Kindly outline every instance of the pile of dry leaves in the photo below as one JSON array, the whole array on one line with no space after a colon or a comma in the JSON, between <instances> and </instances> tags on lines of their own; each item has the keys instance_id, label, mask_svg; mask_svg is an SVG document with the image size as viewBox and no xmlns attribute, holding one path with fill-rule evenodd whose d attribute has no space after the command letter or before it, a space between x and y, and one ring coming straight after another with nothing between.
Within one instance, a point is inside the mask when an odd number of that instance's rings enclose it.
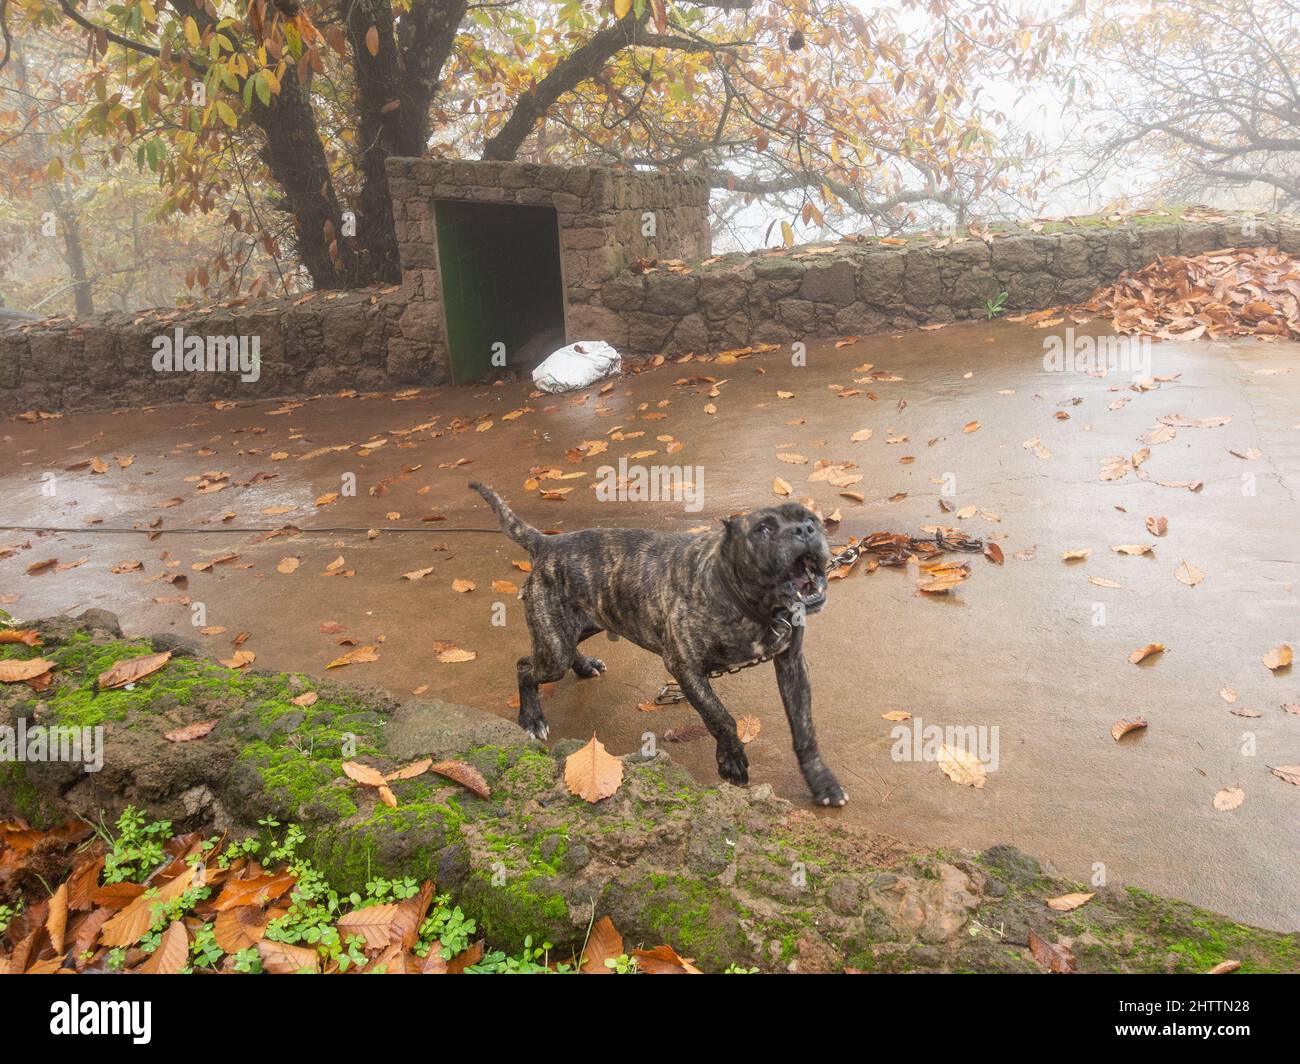
<instances>
[{"instance_id":1,"label":"pile of dry leaves","mask_svg":"<svg viewBox=\"0 0 1300 1064\"><path fill-rule=\"evenodd\" d=\"M158 856L134 876L107 875L108 845L87 823L75 821L42 832L19 820L0 824L0 974L253 972L330 974L345 971L396 974L459 974L478 970L486 954L482 938L451 954L421 932L432 906L443 904L428 881L408 897L386 903L332 906L310 894L300 895L303 874L314 875L305 865L282 861L262 863L223 837L215 846L199 832L159 838ZM604 975L615 970L662 974L697 973L692 963L665 945L625 952L622 938L607 917L596 922L583 948L573 957L545 961L547 970ZM292 928L309 929L310 934L284 933Z\"/></svg>"},{"instance_id":2,"label":"pile of dry leaves","mask_svg":"<svg viewBox=\"0 0 1300 1064\"><path fill-rule=\"evenodd\" d=\"M1098 290L1088 302L1072 309L1079 312L1102 314L1112 318L1116 333L1144 334L1163 339L1196 339L1204 335L1212 339L1248 335L1264 338L1300 338L1300 257L1284 254L1276 248L1254 248L1212 251L1195 257L1166 256L1131 274L1125 272L1115 284Z\"/></svg>"}]
</instances>

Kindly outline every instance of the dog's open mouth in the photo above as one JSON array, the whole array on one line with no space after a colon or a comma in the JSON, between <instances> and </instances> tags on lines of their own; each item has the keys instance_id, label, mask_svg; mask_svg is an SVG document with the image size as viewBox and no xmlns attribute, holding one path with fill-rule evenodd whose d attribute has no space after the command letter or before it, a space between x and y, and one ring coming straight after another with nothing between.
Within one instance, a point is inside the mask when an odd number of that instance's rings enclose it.
<instances>
[{"instance_id":1,"label":"dog's open mouth","mask_svg":"<svg viewBox=\"0 0 1300 1064\"><path fill-rule=\"evenodd\" d=\"M796 560L791 580L796 598L806 612L816 612L824 605L827 595L827 580L822 568L820 560L812 554L805 554Z\"/></svg>"}]
</instances>

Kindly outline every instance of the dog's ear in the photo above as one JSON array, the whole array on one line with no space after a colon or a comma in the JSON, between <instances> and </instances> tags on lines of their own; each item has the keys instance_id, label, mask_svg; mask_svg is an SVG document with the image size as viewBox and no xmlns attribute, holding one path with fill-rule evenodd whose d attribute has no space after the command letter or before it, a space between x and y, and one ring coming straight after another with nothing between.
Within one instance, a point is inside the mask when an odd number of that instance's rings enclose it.
<instances>
[{"instance_id":1,"label":"dog's ear","mask_svg":"<svg viewBox=\"0 0 1300 1064\"><path fill-rule=\"evenodd\" d=\"M724 529L724 541L741 540L745 539L747 528L747 519L749 515L749 510L730 514L720 519Z\"/></svg>"}]
</instances>

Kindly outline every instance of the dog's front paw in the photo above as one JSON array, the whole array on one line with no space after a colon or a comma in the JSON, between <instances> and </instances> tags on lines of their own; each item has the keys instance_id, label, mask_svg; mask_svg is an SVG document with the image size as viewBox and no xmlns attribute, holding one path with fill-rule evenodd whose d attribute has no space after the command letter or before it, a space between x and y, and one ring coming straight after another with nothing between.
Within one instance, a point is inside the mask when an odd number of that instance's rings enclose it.
<instances>
[{"instance_id":1,"label":"dog's front paw","mask_svg":"<svg viewBox=\"0 0 1300 1064\"><path fill-rule=\"evenodd\" d=\"M847 793L833 776L829 776L826 782L814 788L813 793L814 799L822 806L842 807L847 804L848 798Z\"/></svg>"},{"instance_id":2,"label":"dog's front paw","mask_svg":"<svg viewBox=\"0 0 1300 1064\"><path fill-rule=\"evenodd\" d=\"M534 738L543 742L547 740L549 733L549 726L547 720L539 714L535 717L526 718L521 714L518 724Z\"/></svg>"},{"instance_id":3,"label":"dog's front paw","mask_svg":"<svg viewBox=\"0 0 1300 1064\"><path fill-rule=\"evenodd\" d=\"M816 800L824 806L842 807L847 804L848 798L847 792L836 781L830 787L814 793Z\"/></svg>"},{"instance_id":4,"label":"dog's front paw","mask_svg":"<svg viewBox=\"0 0 1300 1064\"><path fill-rule=\"evenodd\" d=\"M748 783L748 760L743 748L738 745L734 747L725 747L719 744L716 754L719 775L724 781L737 785L744 785Z\"/></svg>"},{"instance_id":5,"label":"dog's front paw","mask_svg":"<svg viewBox=\"0 0 1300 1064\"><path fill-rule=\"evenodd\" d=\"M847 804L848 796L832 772L821 763L815 767L805 770L805 777L816 802L822 806L841 807Z\"/></svg>"}]
</instances>

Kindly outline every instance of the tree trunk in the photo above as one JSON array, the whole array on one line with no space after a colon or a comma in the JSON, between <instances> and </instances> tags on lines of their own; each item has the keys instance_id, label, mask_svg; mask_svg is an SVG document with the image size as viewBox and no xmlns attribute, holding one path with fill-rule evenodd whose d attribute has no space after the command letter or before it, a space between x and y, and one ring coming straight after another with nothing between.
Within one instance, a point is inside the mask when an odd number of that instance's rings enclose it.
<instances>
[{"instance_id":1,"label":"tree trunk","mask_svg":"<svg viewBox=\"0 0 1300 1064\"><path fill-rule=\"evenodd\" d=\"M357 241L363 249L362 269L374 279L392 282L400 281L400 267L391 199L385 166L388 156L397 153L401 112L406 103L400 96L398 52L393 32L393 16L390 0L343 0L341 11L352 51L358 98L360 154L356 162L362 176L357 225ZM376 46L372 56L368 39Z\"/></svg>"},{"instance_id":2,"label":"tree trunk","mask_svg":"<svg viewBox=\"0 0 1300 1064\"><path fill-rule=\"evenodd\" d=\"M414 0L409 13L404 16L398 29L398 39L402 69L401 106L398 112L398 139L395 147L398 154L417 157L424 155L429 136L429 108L439 85L443 68L453 48L456 32L467 11L467 0Z\"/></svg>"},{"instance_id":3,"label":"tree trunk","mask_svg":"<svg viewBox=\"0 0 1300 1064\"><path fill-rule=\"evenodd\" d=\"M360 154L356 162L362 177L356 244L362 249L361 272L371 280L399 282L401 274L392 204L385 163L389 156L423 156L429 137L429 107L467 7L467 0L416 0L396 31L390 0L346 0L339 7L352 51L358 97ZM376 53L371 54L368 39L373 28Z\"/></svg>"},{"instance_id":4,"label":"tree trunk","mask_svg":"<svg viewBox=\"0 0 1300 1064\"><path fill-rule=\"evenodd\" d=\"M47 195L58 226L57 236L62 238L64 248L63 256L74 284L75 311L80 317L94 313L93 294L77 217L77 211L66 176L61 185L51 181L48 186ZM28 92L26 54L20 50L14 53L14 66L19 91ZM33 158L43 171L48 165L49 157L42 131L32 139Z\"/></svg>"},{"instance_id":5,"label":"tree trunk","mask_svg":"<svg viewBox=\"0 0 1300 1064\"><path fill-rule=\"evenodd\" d=\"M297 252L316 288L331 289L354 287L364 282L352 241L343 235L342 214L311 104L294 68L289 68L269 106L255 103L251 115L265 134L266 142L260 154L284 194L287 208L294 216Z\"/></svg>"},{"instance_id":6,"label":"tree trunk","mask_svg":"<svg viewBox=\"0 0 1300 1064\"><path fill-rule=\"evenodd\" d=\"M79 317L94 314L93 292L87 271L85 255L75 208L66 201L55 209L62 232L65 250L65 257L72 277L77 283L74 289L76 311Z\"/></svg>"}]
</instances>

